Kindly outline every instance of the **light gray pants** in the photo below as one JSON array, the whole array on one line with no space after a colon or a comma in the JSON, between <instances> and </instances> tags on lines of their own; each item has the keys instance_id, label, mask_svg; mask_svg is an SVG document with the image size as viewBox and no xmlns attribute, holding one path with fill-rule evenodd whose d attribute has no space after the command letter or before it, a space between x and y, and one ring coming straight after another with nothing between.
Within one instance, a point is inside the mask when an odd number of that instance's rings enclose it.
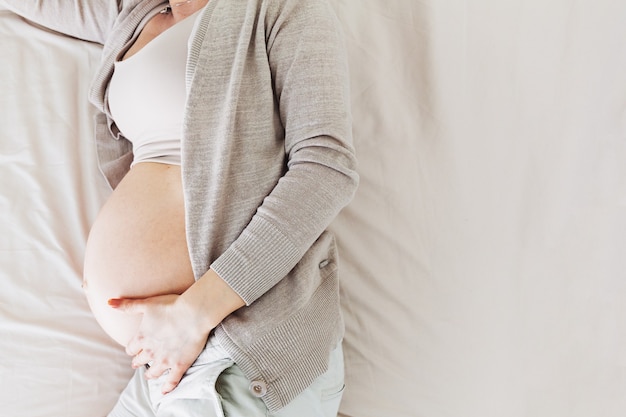
<instances>
[{"instance_id":1,"label":"light gray pants","mask_svg":"<svg viewBox=\"0 0 626 417\"><path fill-rule=\"evenodd\" d=\"M141 367L137 370L108 417L283 417L336 417L344 386L343 353L340 346L331 353L329 370L317 379L303 392L285 407L274 413L270 413L263 401L250 391L250 382L219 344L211 336L205 349L184 376L178 387L166 396L161 395L162 378L147 381L143 376L145 368Z\"/></svg>"}]
</instances>

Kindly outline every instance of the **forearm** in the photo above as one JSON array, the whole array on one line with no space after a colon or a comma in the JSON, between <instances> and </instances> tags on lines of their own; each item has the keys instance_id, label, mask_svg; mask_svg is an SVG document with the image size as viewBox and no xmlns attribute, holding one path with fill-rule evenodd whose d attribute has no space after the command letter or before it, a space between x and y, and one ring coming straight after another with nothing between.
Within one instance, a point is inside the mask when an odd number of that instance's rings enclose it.
<instances>
[{"instance_id":1,"label":"forearm","mask_svg":"<svg viewBox=\"0 0 626 417\"><path fill-rule=\"evenodd\" d=\"M218 325L227 316L246 304L233 289L223 280L219 276L214 270L210 269L186 291L180 296L179 301L184 306L192 310L197 320L195 324L200 331L207 333Z\"/></svg>"}]
</instances>

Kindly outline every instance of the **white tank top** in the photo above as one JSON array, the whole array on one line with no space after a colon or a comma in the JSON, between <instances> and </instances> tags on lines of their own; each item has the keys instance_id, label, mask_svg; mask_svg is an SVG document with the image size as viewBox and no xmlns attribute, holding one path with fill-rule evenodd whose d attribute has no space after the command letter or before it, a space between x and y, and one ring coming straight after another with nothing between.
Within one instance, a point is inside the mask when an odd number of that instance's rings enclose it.
<instances>
[{"instance_id":1,"label":"white tank top","mask_svg":"<svg viewBox=\"0 0 626 417\"><path fill-rule=\"evenodd\" d=\"M112 117L121 133L132 142L134 157L132 165L141 162L154 162L181 165L181 144L183 121L186 98L185 73L189 38L199 11L195 14L177 23L160 34L135 54L124 60L116 62L108 91L108 102Z\"/></svg>"}]
</instances>

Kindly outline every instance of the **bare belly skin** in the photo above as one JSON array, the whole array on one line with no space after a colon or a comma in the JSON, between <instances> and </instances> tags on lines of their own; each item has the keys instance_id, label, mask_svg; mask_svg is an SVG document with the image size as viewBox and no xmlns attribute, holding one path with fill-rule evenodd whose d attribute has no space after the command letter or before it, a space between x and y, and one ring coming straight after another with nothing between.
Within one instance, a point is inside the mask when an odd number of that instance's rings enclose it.
<instances>
[{"instance_id":1,"label":"bare belly skin","mask_svg":"<svg viewBox=\"0 0 626 417\"><path fill-rule=\"evenodd\" d=\"M184 202L183 198L180 167L171 165L155 163L139 163L134 166L114 191L100 212L90 232L86 249L84 269L84 288L92 311L101 326L114 340L125 346L137 330L141 317L129 315L112 309L106 302L111 298L143 298L163 294L182 293L194 283L185 234Z\"/></svg>"}]
</instances>

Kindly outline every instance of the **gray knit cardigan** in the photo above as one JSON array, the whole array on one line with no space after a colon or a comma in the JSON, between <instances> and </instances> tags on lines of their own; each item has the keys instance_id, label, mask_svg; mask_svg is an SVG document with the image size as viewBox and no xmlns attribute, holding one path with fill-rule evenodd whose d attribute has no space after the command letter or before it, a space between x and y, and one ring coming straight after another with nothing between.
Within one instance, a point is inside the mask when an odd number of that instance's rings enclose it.
<instances>
[{"instance_id":1,"label":"gray knit cardigan","mask_svg":"<svg viewBox=\"0 0 626 417\"><path fill-rule=\"evenodd\" d=\"M346 56L338 22L326 0L210 0L197 21L190 43L186 79L188 93L182 142L182 166L188 246L196 280L212 267L244 300L247 305L226 318L215 330L216 337L251 381L260 381L268 387L263 400L272 412L283 407L327 369L329 352L341 341L343 331L338 292L337 255L333 236L325 229L352 197L358 184L352 140ZM113 188L128 171L132 156L130 143L120 135L107 107L107 88L115 59L137 35L147 20L162 8L163 0L93 1L40 0L3 0L4 4L31 19L59 31L104 45L102 62L94 81L90 98L98 110L96 137L100 167Z\"/></svg>"}]
</instances>

